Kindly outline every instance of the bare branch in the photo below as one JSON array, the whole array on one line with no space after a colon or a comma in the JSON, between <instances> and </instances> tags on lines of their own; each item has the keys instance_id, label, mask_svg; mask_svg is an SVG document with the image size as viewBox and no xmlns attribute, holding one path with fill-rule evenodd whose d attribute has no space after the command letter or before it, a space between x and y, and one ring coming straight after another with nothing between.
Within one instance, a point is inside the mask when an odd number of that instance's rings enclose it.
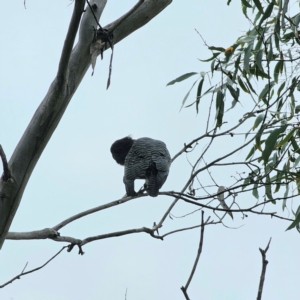
<instances>
[{"instance_id":1,"label":"bare branch","mask_svg":"<svg viewBox=\"0 0 300 300\"><path fill-rule=\"evenodd\" d=\"M189 296L188 296L187 292L183 286L182 285L181 289L186 299L186 300L190 300Z\"/></svg>"},{"instance_id":2,"label":"bare branch","mask_svg":"<svg viewBox=\"0 0 300 300\"><path fill-rule=\"evenodd\" d=\"M84 245L93 241L103 239L120 236L136 233L144 232L147 233L153 237L157 239L161 239L162 241L162 237L155 235L154 234L154 230L146 227L141 227L143 228L132 229L116 232L100 235L95 236L86 238L83 240L82 241L82 245Z\"/></svg>"},{"instance_id":3,"label":"bare branch","mask_svg":"<svg viewBox=\"0 0 300 300\"><path fill-rule=\"evenodd\" d=\"M1 178L0 179L5 180L3 181L7 181L11 176L8 166L8 165L7 161L6 156L3 149L1 145L0 146L0 156L2 161L3 167L3 174Z\"/></svg>"},{"instance_id":4,"label":"bare branch","mask_svg":"<svg viewBox=\"0 0 300 300\"><path fill-rule=\"evenodd\" d=\"M255 138L255 135L253 138L248 141L248 142L234 150L219 158L206 165L206 166L200 169L199 169L195 172L191 176L186 183L181 191L182 194L188 187L196 176L202 171L208 168L218 162L226 158L239 151L246 146L252 142ZM180 198L176 198L164 214L157 226L157 228L160 228L168 215L176 204L179 199ZM207 136L207 134L204 134L204 135L194 140L183 148L180 152L173 157L172 162L182 153L189 147L194 143L203 138ZM234 127L229 130L226 131L226 133L241 125L247 118L245 116L244 120ZM210 131L214 131L214 129ZM221 135L223 134L219 134L217 135Z\"/></svg>"},{"instance_id":5,"label":"bare branch","mask_svg":"<svg viewBox=\"0 0 300 300\"><path fill-rule=\"evenodd\" d=\"M209 209L214 211L235 212L250 212L256 214L265 215L269 215L272 217L276 217L277 212L267 212L257 211L253 210L253 209L271 202L275 200L279 200L280 199L276 199L268 200L262 203L259 203L251 207L243 209L242 208L236 209L232 209L228 210L222 208L214 207L200 203L187 199L188 198L196 198L194 197L180 193L172 192L162 192L159 194L162 194L170 196L176 197L176 200L172 203L176 202L180 199L188 203L194 204L194 205ZM291 219L281 217L279 218L287 220L290 221L294 221ZM203 197L203 199L209 198L207 197ZM293 197L292 195L290 198Z\"/></svg>"},{"instance_id":6,"label":"bare branch","mask_svg":"<svg viewBox=\"0 0 300 300\"><path fill-rule=\"evenodd\" d=\"M261 300L263 289L265 277L266 270L268 262L268 260L266 258L266 254L269 248L270 243L272 238L271 237L267 245L267 246L264 250L260 248L259 249L260 253L261 251L262 259L262 268L260 280L258 291L257 300Z\"/></svg>"},{"instance_id":7,"label":"bare branch","mask_svg":"<svg viewBox=\"0 0 300 300\"><path fill-rule=\"evenodd\" d=\"M75 4L69 27L66 38L64 44L60 60L58 69L57 76L58 81L62 84L63 83L66 76L67 71L70 58L75 39L79 26L81 17L84 11L84 8L85 0L75 0Z\"/></svg>"},{"instance_id":8,"label":"bare branch","mask_svg":"<svg viewBox=\"0 0 300 300\"><path fill-rule=\"evenodd\" d=\"M64 246L63 248L52 257L45 263L39 267L36 268L26 272L24 272L26 267L28 263L27 262L21 273L5 283L1 285L0 284L0 288L2 288L11 283L17 279L20 279L22 275L23 276L32 273L43 268L44 267L51 261L61 253L64 249L68 247L69 246Z\"/></svg>"},{"instance_id":9,"label":"bare branch","mask_svg":"<svg viewBox=\"0 0 300 300\"><path fill-rule=\"evenodd\" d=\"M188 230L194 229L202 226L201 224L199 225L197 225L189 227L179 229L172 231L169 232L163 235L161 235L161 238L163 238L171 234L172 234L183 231ZM221 221L213 222L215 221L208 222L208 219L204 224L204 226L209 225L214 225L222 223Z\"/></svg>"},{"instance_id":10,"label":"bare branch","mask_svg":"<svg viewBox=\"0 0 300 300\"><path fill-rule=\"evenodd\" d=\"M195 272L200 256L202 251L204 235L204 211L202 211L201 214L201 227L200 240L197 254L194 265L189 278L184 288L187 290Z\"/></svg>"},{"instance_id":11,"label":"bare branch","mask_svg":"<svg viewBox=\"0 0 300 300\"><path fill-rule=\"evenodd\" d=\"M59 230L68 224L76 220L93 213L112 207L117 205L122 204L129 201L134 200L138 198L147 196L148 195L139 194L138 196L134 197L128 197L113 201L96 207L82 212L70 217L67 219L52 227L53 229L58 231Z\"/></svg>"},{"instance_id":12,"label":"bare branch","mask_svg":"<svg viewBox=\"0 0 300 300\"><path fill-rule=\"evenodd\" d=\"M55 230L51 228L46 228L42 230L33 231L29 232L8 232L6 239L15 240L27 240L40 239L55 238L59 236L59 233Z\"/></svg>"},{"instance_id":13,"label":"bare branch","mask_svg":"<svg viewBox=\"0 0 300 300\"><path fill-rule=\"evenodd\" d=\"M246 116L243 120L236 125L229 129L225 131L221 132L217 134L212 135L211 133L214 132L215 128L212 129L201 136L197 138L196 138L189 143L184 146L172 159L172 162L183 153L187 151L187 149L191 148L193 144L197 143L197 142L206 137L214 137L223 136L229 134L243 124L248 118Z\"/></svg>"},{"instance_id":14,"label":"bare branch","mask_svg":"<svg viewBox=\"0 0 300 300\"><path fill-rule=\"evenodd\" d=\"M158 239L163 240L163 237L154 234L156 229L152 229L145 227L141 227L143 228L138 228L108 233L100 235L88 237L84 239L79 239L67 236L62 236L58 233L52 228L47 228L39 231L25 232L11 232L7 234L7 239L14 240L21 240L42 239L51 239L57 242L67 242L74 245L82 246L93 241L114 237L116 237L131 234L144 232L150 235L154 238Z\"/></svg>"}]
</instances>

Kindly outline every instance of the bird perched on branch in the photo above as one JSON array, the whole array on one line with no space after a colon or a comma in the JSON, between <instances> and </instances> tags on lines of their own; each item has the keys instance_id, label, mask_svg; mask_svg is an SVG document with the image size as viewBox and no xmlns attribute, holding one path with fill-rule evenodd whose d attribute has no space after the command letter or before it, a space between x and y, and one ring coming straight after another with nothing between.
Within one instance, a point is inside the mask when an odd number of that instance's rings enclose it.
<instances>
[{"instance_id":1,"label":"bird perched on branch","mask_svg":"<svg viewBox=\"0 0 300 300\"><path fill-rule=\"evenodd\" d=\"M158 195L159 190L167 179L171 162L171 157L164 142L146 137L135 140L130 137L125 137L114 142L110 149L113 157L117 163L124 166L124 174L123 181L125 185L127 196L136 196L137 194L134 189L134 179L145 179L145 188L149 196L154 197Z\"/></svg>"}]
</instances>

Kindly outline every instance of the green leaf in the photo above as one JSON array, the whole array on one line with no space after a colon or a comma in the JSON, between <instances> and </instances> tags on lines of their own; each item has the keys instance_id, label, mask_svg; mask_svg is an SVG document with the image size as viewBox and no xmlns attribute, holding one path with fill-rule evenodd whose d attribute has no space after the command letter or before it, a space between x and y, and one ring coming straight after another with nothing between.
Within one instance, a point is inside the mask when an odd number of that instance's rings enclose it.
<instances>
[{"instance_id":1,"label":"green leaf","mask_svg":"<svg viewBox=\"0 0 300 300\"><path fill-rule=\"evenodd\" d=\"M270 178L268 174L266 177L266 182L267 184L265 186L266 195L269 200L272 200L271 202L274 204L276 203L275 200L273 200L271 186Z\"/></svg>"},{"instance_id":2,"label":"green leaf","mask_svg":"<svg viewBox=\"0 0 300 300\"><path fill-rule=\"evenodd\" d=\"M276 65L274 69L274 79L277 84L278 82L278 78L279 74L283 71L281 71L283 68L283 62L281 59Z\"/></svg>"},{"instance_id":3,"label":"green leaf","mask_svg":"<svg viewBox=\"0 0 300 300\"><path fill-rule=\"evenodd\" d=\"M277 148L282 146L288 142L291 138L296 130L296 128L292 129L285 137L285 138L276 145Z\"/></svg>"},{"instance_id":4,"label":"green leaf","mask_svg":"<svg viewBox=\"0 0 300 300\"><path fill-rule=\"evenodd\" d=\"M239 66L241 58L242 53L238 55L237 61L236 59L234 66L235 64L235 69L232 80L235 81L236 79L237 73L239 69Z\"/></svg>"},{"instance_id":5,"label":"green leaf","mask_svg":"<svg viewBox=\"0 0 300 300\"><path fill-rule=\"evenodd\" d=\"M238 82L243 91L250 94L250 92L246 87L240 77L239 75L238 77Z\"/></svg>"},{"instance_id":6,"label":"green leaf","mask_svg":"<svg viewBox=\"0 0 300 300\"><path fill-rule=\"evenodd\" d=\"M185 103L190 93L194 86L197 81L195 81L192 86L190 90L188 92L184 98L182 102L182 105L180 109L181 110Z\"/></svg>"},{"instance_id":7,"label":"green leaf","mask_svg":"<svg viewBox=\"0 0 300 300\"><path fill-rule=\"evenodd\" d=\"M295 227L295 226L299 224L300 220L300 214L297 214L295 217L295 219L291 224L286 230L286 231L291 229Z\"/></svg>"},{"instance_id":8,"label":"green leaf","mask_svg":"<svg viewBox=\"0 0 300 300\"><path fill-rule=\"evenodd\" d=\"M248 18L247 13L247 6L246 6L242 4L242 11L246 18Z\"/></svg>"},{"instance_id":9,"label":"green leaf","mask_svg":"<svg viewBox=\"0 0 300 300\"><path fill-rule=\"evenodd\" d=\"M251 53L251 51L253 47L253 41L252 44L251 42L245 50L244 59L244 68L248 74L249 72L250 74L249 65L249 60Z\"/></svg>"},{"instance_id":10,"label":"green leaf","mask_svg":"<svg viewBox=\"0 0 300 300\"><path fill-rule=\"evenodd\" d=\"M243 190L247 187L250 182L250 178L251 178L249 173L249 176L244 180L242 190Z\"/></svg>"},{"instance_id":11,"label":"green leaf","mask_svg":"<svg viewBox=\"0 0 300 300\"><path fill-rule=\"evenodd\" d=\"M246 1L248 0L241 0L244 6L249 7L247 8L252 8L252 6Z\"/></svg>"},{"instance_id":12,"label":"green leaf","mask_svg":"<svg viewBox=\"0 0 300 300\"><path fill-rule=\"evenodd\" d=\"M236 101L238 102L239 100L239 91L238 87L236 91L231 85L226 84L226 86L229 91L231 95L235 100Z\"/></svg>"},{"instance_id":13,"label":"green leaf","mask_svg":"<svg viewBox=\"0 0 300 300\"><path fill-rule=\"evenodd\" d=\"M222 125L222 123L224 112L224 95L220 89L217 93L216 102L216 106L217 112L216 110L217 127L219 127L219 129Z\"/></svg>"},{"instance_id":14,"label":"green leaf","mask_svg":"<svg viewBox=\"0 0 300 300\"><path fill-rule=\"evenodd\" d=\"M265 164L267 164L269 157L272 152L275 148L275 145L277 141L279 135L285 131L287 127L287 125L283 125L283 126L279 128L272 131L268 137L265 142L265 148L262 153L262 159L263 159Z\"/></svg>"},{"instance_id":15,"label":"green leaf","mask_svg":"<svg viewBox=\"0 0 300 300\"><path fill-rule=\"evenodd\" d=\"M261 64L262 61L263 51L262 49L258 51L255 57L256 64L260 70L264 72L264 70L262 66L262 62Z\"/></svg>"},{"instance_id":16,"label":"green leaf","mask_svg":"<svg viewBox=\"0 0 300 300\"><path fill-rule=\"evenodd\" d=\"M213 77L213 75L214 71L215 67L214 68L216 60L214 59L211 64L211 72Z\"/></svg>"},{"instance_id":17,"label":"green leaf","mask_svg":"<svg viewBox=\"0 0 300 300\"><path fill-rule=\"evenodd\" d=\"M277 31L274 35L274 39L276 48L279 52L280 50L280 32L278 34ZM275 32L276 30L276 25L279 24L280 24L279 19L278 19L276 24L275 27ZM279 30L280 31L280 27Z\"/></svg>"},{"instance_id":18,"label":"green leaf","mask_svg":"<svg viewBox=\"0 0 300 300\"><path fill-rule=\"evenodd\" d=\"M262 121L264 117L264 114L259 114L261 115L258 115L256 119L252 128L252 130L255 130L259 125Z\"/></svg>"},{"instance_id":19,"label":"green leaf","mask_svg":"<svg viewBox=\"0 0 300 300\"><path fill-rule=\"evenodd\" d=\"M217 51L224 52L225 50L225 48L221 47L216 47L212 46L207 49L211 50L215 50Z\"/></svg>"},{"instance_id":20,"label":"green leaf","mask_svg":"<svg viewBox=\"0 0 300 300\"><path fill-rule=\"evenodd\" d=\"M284 81L280 86L278 89L277 93L278 97L285 86L286 81Z\"/></svg>"},{"instance_id":21,"label":"green leaf","mask_svg":"<svg viewBox=\"0 0 300 300\"><path fill-rule=\"evenodd\" d=\"M255 65L255 66L250 67L250 73L254 75L258 78L259 75L262 78L270 79L271 78L267 75L269 74L267 74L262 71Z\"/></svg>"},{"instance_id":22,"label":"green leaf","mask_svg":"<svg viewBox=\"0 0 300 300\"><path fill-rule=\"evenodd\" d=\"M247 156L245 160L247 161L248 159L252 157L256 150L256 145L254 145L251 149Z\"/></svg>"},{"instance_id":23,"label":"green leaf","mask_svg":"<svg viewBox=\"0 0 300 300\"><path fill-rule=\"evenodd\" d=\"M294 168L299 164L300 160L300 154L295 161L293 165L293 169Z\"/></svg>"},{"instance_id":24,"label":"green leaf","mask_svg":"<svg viewBox=\"0 0 300 300\"><path fill-rule=\"evenodd\" d=\"M207 62L213 60L214 59L219 55L220 55L221 52L217 52L219 53L213 53L213 56L211 58L204 60L198 59L203 62Z\"/></svg>"},{"instance_id":25,"label":"green leaf","mask_svg":"<svg viewBox=\"0 0 300 300\"><path fill-rule=\"evenodd\" d=\"M200 101L202 88L204 80L204 78L202 78L199 83L197 91L196 102L196 109L198 115L198 108Z\"/></svg>"},{"instance_id":26,"label":"green leaf","mask_svg":"<svg viewBox=\"0 0 300 300\"><path fill-rule=\"evenodd\" d=\"M263 21L265 21L271 14L274 6L274 2L272 1L268 6L265 11L260 21L258 26L260 27L262 25Z\"/></svg>"},{"instance_id":27,"label":"green leaf","mask_svg":"<svg viewBox=\"0 0 300 300\"><path fill-rule=\"evenodd\" d=\"M261 139L262 132L260 132L256 135L255 140L256 144L256 148L260 150L262 152L261 144L265 141L263 140L262 142Z\"/></svg>"},{"instance_id":28,"label":"green leaf","mask_svg":"<svg viewBox=\"0 0 300 300\"><path fill-rule=\"evenodd\" d=\"M259 199L259 195L257 187L259 185L257 184L258 183L254 184L254 189L253 187L252 195L257 199Z\"/></svg>"},{"instance_id":29,"label":"green leaf","mask_svg":"<svg viewBox=\"0 0 300 300\"><path fill-rule=\"evenodd\" d=\"M297 105L295 108L295 112L296 114L300 112L300 105Z\"/></svg>"},{"instance_id":30,"label":"green leaf","mask_svg":"<svg viewBox=\"0 0 300 300\"><path fill-rule=\"evenodd\" d=\"M294 137L291 137L291 142L294 152L298 153L299 155L300 153L300 149Z\"/></svg>"},{"instance_id":31,"label":"green leaf","mask_svg":"<svg viewBox=\"0 0 300 300\"><path fill-rule=\"evenodd\" d=\"M257 8L260 12L262 15L264 12L262 6L259 0L253 0L254 3Z\"/></svg>"},{"instance_id":32,"label":"green leaf","mask_svg":"<svg viewBox=\"0 0 300 300\"><path fill-rule=\"evenodd\" d=\"M259 11L258 11L254 19L253 24L257 24L256 23L261 16L263 14Z\"/></svg>"},{"instance_id":33,"label":"green leaf","mask_svg":"<svg viewBox=\"0 0 300 300\"><path fill-rule=\"evenodd\" d=\"M260 94L258 99L259 101L264 98L267 94L267 93L271 91L272 87L276 84L275 83L274 81L271 82L266 84L264 88Z\"/></svg>"},{"instance_id":34,"label":"green leaf","mask_svg":"<svg viewBox=\"0 0 300 300\"><path fill-rule=\"evenodd\" d=\"M167 86L175 84L175 83L180 82L188 78L197 74L200 74L195 72L191 72L189 73L185 73L187 74L182 75L175 79L171 81L167 84Z\"/></svg>"},{"instance_id":35,"label":"green leaf","mask_svg":"<svg viewBox=\"0 0 300 300\"><path fill-rule=\"evenodd\" d=\"M246 83L249 88L253 93L257 95L255 90L253 88L246 74L244 77L246 79L247 83ZM251 74L251 69L250 72Z\"/></svg>"},{"instance_id":36,"label":"green leaf","mask_svg":"<svg viewBox=\"0 0 300 300\"><path fill-rule=\"evenodd\" d=\"M267 61L270 62L273 60L273 51L272 42L270 42L269 49L267 57Z\"/></svg>"}]
</instances>

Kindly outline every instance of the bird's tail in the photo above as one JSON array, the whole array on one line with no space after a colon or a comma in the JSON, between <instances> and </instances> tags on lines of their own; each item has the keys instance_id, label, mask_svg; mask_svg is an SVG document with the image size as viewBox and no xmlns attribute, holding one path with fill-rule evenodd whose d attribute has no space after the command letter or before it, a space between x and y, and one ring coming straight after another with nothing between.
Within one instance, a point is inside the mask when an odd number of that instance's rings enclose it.
<instances>
[{"instance_id":1,"label":"bird's tail","mask_svg":"<svg viewBox=\"0 0 300 300\"><path fill-rule=\"evenodd\" d=\"M158 194L160 186L158 185L157 178L158 171L156 167L156 163L155 162L151 162L151 163L147 170L146 171L146 183L147 187L146 189L149 195L149 196L154 197L158 196Z\"/></svg>"}]
</instances>

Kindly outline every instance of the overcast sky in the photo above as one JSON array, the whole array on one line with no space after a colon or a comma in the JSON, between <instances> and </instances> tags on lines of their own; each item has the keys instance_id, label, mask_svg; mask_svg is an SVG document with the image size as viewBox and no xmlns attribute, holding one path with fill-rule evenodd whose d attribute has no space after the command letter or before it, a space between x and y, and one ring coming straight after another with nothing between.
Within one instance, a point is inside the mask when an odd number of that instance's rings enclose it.
<instances>
[{"instance_id":1,"label":"overcast sky","mask_svg":"<svg viewBox=\"0 0 300 300\"><path fill-rule=\"evenodd\" d=\"M120 198L124 195L123 168L115 163L109 151L111 144L118 139L130 134L134 138L149 137L165 141L172 157L184 144L201 135L205 129L207 112L201 107L198 116L193 107L180 110L182 100L194 80L166 87L169 81L187 72L207 71L211 68L198 60L208 58L210 53L194 29L198 30L208 44L227 48L250 27L241 12L240 1L235 1L228 7L225 0L190 0L174 2L149 23L115 46L111 87L106 91L110 51L105 52L103 61L98 61L93 78L90 69L75 94L65 114L33 172L10 231L32 231L54 226L68 217L85 210ZM84 246L84 256L79 256L76 248L70 253L64 252L42 270L23 277L0 291L0 298L7 300L69 300L91 299L96 300L125 299L126 288L128 300L184 299L180 287L186 283L196 256L199 239L199 228L166 237L164 241L157 240L144 233L97 241ZM211 299L249 300L256 298L261 268L261 257L258 247L265 248L271 236L272 242L267 256L269 261L262 299L299 299L299 235L295 230L286 232L287 222L250 214L246 220L235 214L235 221L225 217L225 223L230 229L220 225L206 226L203 250L197 270L188 291L191 299ZM0 121L0 142L9 158L39 104L45 95L57 71L58 63L73 7L72 1L55 1L48 2L26 1L26 10L22 2L3 1L0 22L2 33L2 45L0 49ZM170 197L160 196L156 198L144 197L84 218L63 228L60 234L79 238L133 228L151 227L154 221L158 222L172 201ZM58 251L64 244L51 241L6 241L0 253L0 285L18 274L28 261L27 270L41 265ZM162 191L181 191L191 169L185 156L181 156L172 166L169 177ZM104 26L123 14L137 2L110 0L99 23ZM183 227L200 224L199 212L185 218L167 219L159 232L163 233ZM218 157L231 146L232 141L225 140L211 149L207 159ZM172 213L177 216L189 213L196 208L180 202ZM233 172L214 173L220 184L229 185ZM240 203L254 204L255 200L250 194L239 198ZM244 114L238 108L229 116L238 120ZM238 159L245 159L244 153L238 153ZM205 183L207 172L199 178ZM280 210L280 204L269 209Z\"/></svg>"}]
</instances>

